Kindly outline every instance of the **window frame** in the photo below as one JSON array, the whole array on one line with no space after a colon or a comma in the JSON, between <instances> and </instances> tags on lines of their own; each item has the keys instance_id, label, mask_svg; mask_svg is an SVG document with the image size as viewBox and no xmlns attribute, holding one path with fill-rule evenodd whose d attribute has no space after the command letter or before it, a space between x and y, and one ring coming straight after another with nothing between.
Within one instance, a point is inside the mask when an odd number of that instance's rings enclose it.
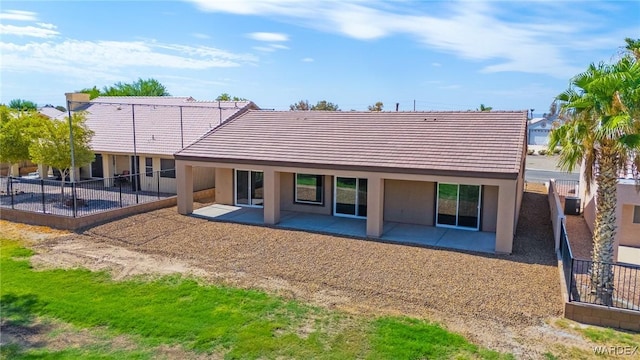
<instances>
[{"instance_id":1,"label":"window frame","mask_svg":"<svg viewBox=\"0 0 640 360\"><path fill-rule=\"evenodd\" d=\"M632 219L632 223L636 224L640 224L640 205L634 205L634 213Z\"/></svg>"},{"instance_id":2,"label":"window frame","mask_svg":"<svg viewBox=\"0 0 640 360\"><path fill-rule=\"evenodd\" d=\"M175 179L176 177L175 164L175 159L164 159L160 159L161 164L160 171L160 177L165 178L171 178ZM169 161L173 162L173 168L164 168L163 164L167 161ZM172 170L173 171L168 171L168 170Z\"/></svg>"},{"instance_id":3,"label":"window frame","mask_svg":"<svg viewBox=\"0 0 640 360\"><path fill-rule=\"evenodd\" d=\"M303 173L294 173L294 203L298 204L313 205L320 206L324 206L325 202L325 198L324 194L325 190L324 185L325 187L324 175ZM316 183L316 191L320 190L320 201L298 200L298 175L316 176L316 182L319 181L319 185Z\"/></svg>"},{"instance_id":4,"label":"window frame","mask_svg":"<svg viewBox=\"0 0 640 360\"><path fill-rule=\"evenodd\" d=\"M153 177L153 159L148 157L145 157L145 176L148 177Z\"/></svg>"}]
</instances>

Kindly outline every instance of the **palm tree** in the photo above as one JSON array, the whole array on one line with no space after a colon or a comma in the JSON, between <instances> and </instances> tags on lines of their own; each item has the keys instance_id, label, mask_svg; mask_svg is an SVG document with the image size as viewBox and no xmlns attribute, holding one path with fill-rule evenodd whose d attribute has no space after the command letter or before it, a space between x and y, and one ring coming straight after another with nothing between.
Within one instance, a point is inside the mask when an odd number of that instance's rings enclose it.
<instances>
[{"instance_id":1,"label":"palm tree","mask_svg":"<svg viewBox=\"0 0 640 360\"><path fill-rule=\"evenodd\" d=\"M587 70L572 79L570 88L556 97L561 103L560 115L567 120L564 124L552 130L548 147L550 151L558 146L561 150L559 160L560 167L569 171L582 162L584 167L584 178L588 192L593 181L597 184L596 197L597 209L593 237L592 267L590 273L590 281L592 290L598 301L609 306L612 302L614 272L611 265L614 261L614 242L616 231L616 193L619 173L632 167L635 175L640 167L640 120L638 116L638 107L640 96L640 63L631 54L627 54L615 64L591 64Z\"/></svg>"}]
</instances>

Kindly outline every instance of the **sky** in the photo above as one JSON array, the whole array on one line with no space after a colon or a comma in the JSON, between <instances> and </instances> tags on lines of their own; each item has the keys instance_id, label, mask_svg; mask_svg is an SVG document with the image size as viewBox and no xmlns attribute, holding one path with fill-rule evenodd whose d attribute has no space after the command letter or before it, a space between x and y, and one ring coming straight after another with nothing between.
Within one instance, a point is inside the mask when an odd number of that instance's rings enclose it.
<instances>
[{"instance_id":1,"label":"sky","mask_svg":"<svg viewBox=\"0 0 640 360\"><path fill-rule=\"evenodd\" d=\"M482 104L497 110L535 109L536 114L547 112L554 97L567 88L572 77L585 70L590 63L614 61L621 51L626 37L640 38L640 1L439 1L221 0L155 1L3 1L0 5L0 104L21 98L41 105L66 105L64 93L151 78L159 80L173 96L191 96L198 100L212 100L222 93L249 99L264 109L289 110L289 105L305 99L312 104L324 100L337 104L341 110L364 110L380 100L386 110L414 111L431 110L475 110Z\"/></svg>"}]
</instances>

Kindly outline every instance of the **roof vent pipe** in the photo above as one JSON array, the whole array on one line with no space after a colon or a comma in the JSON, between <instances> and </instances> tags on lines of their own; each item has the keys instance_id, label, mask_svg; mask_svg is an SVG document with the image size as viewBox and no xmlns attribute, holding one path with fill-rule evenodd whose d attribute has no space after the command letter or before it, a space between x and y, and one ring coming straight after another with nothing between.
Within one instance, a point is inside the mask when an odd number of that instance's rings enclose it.
<instances>
[{"instance_id":1,"label":"roof vent pipe","mask_svg":"<svg viewBox=\"0 0 640 360\"><path fill-rule=\"evenodd\" d=\"M396 103L396 112L400 111L399 110L399 103Z\"/></svg>"}]
</instances>

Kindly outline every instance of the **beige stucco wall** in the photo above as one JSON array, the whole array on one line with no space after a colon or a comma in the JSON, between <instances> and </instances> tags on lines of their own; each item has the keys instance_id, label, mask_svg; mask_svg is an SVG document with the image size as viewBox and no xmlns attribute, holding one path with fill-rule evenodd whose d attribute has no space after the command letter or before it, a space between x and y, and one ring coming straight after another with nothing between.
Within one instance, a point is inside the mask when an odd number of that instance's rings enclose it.
<instances>
[{"instance_id":1,"label":"beige stucco wall","mask_svg":"<svg viewBox=\"0 0 640 360\"><path fill-rule=\"evenodd\" d=\"M233 169L229 168L215 168L216 190L215 194L216 202L221 204L230 205L234 205L234 194L233 173Z\"/></svg>"},{"instance_id":2,"label":"beige stucco wall","mask_svg":"<svg viewBox=\"0 0 640 360\"><path fill-rule=\"evenodd\" d=\"M435 196L435 182L417 181L395 180L386 179L384 182L384 220L388 221L404 223L418 224L430 226L434 226Z\"/></svg>"},{"instance_id":3,"label":"beige stucco wall","mask_svg":"<svg viewBox=\"0 0 640 360\"><path fill-rule=\"evenodd\" d=\"M481 221L482 219L481 230L483 231L492 232L496 232L497 220L498 197L499 189L497 186L483 186L482 202Z\"/></svg>"},{"instance_id":4,"label":"beige stucco wall","mask_svg":"<svg viewBox=\"0 0 640 360\"><path fill-rule=\"evenodd\" d=\"M332 215L332 204L333 200L332 196L333 182L333 177L328 175L323 177L324 197L323 205L307 204L294 203L295 189L295 177L293 173L285 173L280 173L280 204L281 210L309 213L328 215Z\"/></svg>"},{"instance_id":5,"label":"beige stucco wall","mask_svg":"<svg viewBox=\"0 0 640 360\"><path fill-rule=\"evenodd\" d=\"M622 205L622 215L620 220L619 237L619 244L625 246L640 247L640 224L633 223L634 207L637 205L627 204Z\"/></svg>"}]
</instances>

